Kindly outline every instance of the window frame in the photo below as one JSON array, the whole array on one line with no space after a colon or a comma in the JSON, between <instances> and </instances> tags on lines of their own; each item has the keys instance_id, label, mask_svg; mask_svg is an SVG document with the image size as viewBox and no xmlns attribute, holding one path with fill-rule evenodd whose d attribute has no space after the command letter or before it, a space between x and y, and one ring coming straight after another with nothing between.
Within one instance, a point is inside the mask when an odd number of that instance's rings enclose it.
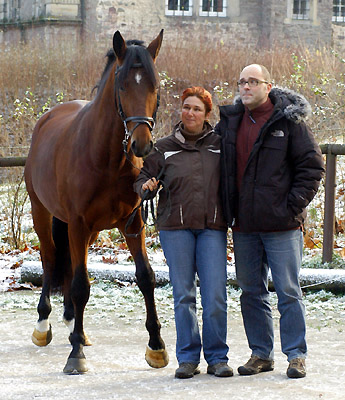
<instances>
[{"instance_id":1,"label":"window frame","mask_svg":"<svg viewBox=\"0 0 345 400\"><path fill-rule=\"evenodd\" d=\"M333 0L332 18L332 22L345 22L345 5L341 4L342 0ZM334 9L336 6L340 15L334 15ZM343 8L344 12L344 14L342 17L341 12ZM335 4L336 1L339 4Z\"/></svg>"},{"instance_id":2,"label":"window frame","mask_svg":"<svg viewBox=\"0 0 345 400\"><path fill-rule=\"evenodd\" d=\"M165 15L170 16L192 16L193 10L193 0L188 0L189 5L189 9L186 11L178 9L177 10L170 10L168 9L169 5L169 0L166 0L165 3ZM178 8L179 8L181 0L177 0L178 6Z\"/></svg>"},{"instance_id":3,"label":"window frame","mask_svg":"<svg viewBox=\"0 0 345 400\"><path fill-rule=\"evenodd\" d=\"M219 12L220 11L203 11L202 6L203 8L203 0L198 0L200 1L199 10L199 16L214 17L226 17L227 15L227 0L219 0L217 1L222 1L223 5L223 11ZM212 6L212 10L214 5L214 0L211 0Z\"/></svg>"},{"instance_id":4,"label":"window frame","mask_svg":"<svg viewBox=\"0 0 345 400\"><path fill-rule=\"evenodd\" d=\"M295 20L303 21L304 20L310 20L311 18L310 11L311 13L310 0L305 0L303 1L306 1L306 12L305 14L299 13L298 14L294 13L294 1L296 0L293 0L292 3L292 19ZM303 0L297 0L295 1L299 1L299 11L301 11L301 3Z\"/></svg>"}]
</instances>

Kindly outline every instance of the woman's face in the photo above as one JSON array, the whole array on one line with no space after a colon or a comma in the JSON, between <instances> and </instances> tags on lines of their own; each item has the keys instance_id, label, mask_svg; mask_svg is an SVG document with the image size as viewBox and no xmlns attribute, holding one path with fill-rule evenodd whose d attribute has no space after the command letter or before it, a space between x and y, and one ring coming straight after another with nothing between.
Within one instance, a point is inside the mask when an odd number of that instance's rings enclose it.
<instances>
[{"instance_id":1,"label":"woman's face","mask_svg":"<svg viewBox=\"0 0 345 400\"><path fill-rule=\"evenodd\" d=\"M207 118L205 106L203 102L199 98L195 96L190 96L185 99L182 108L182 122L186 131L197 134L201 132L203 128L204 123Z\"/></svg>"}]
</instances>

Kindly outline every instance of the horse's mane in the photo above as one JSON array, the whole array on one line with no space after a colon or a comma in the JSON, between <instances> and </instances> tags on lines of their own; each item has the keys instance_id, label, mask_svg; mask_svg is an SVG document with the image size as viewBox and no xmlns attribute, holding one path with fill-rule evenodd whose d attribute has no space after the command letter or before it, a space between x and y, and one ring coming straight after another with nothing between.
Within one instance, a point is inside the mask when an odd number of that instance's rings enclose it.
<instances>
[{"instance_id":1,"label":"horse's mane","mask_svg":"<svg viewBox=\"0 0 345 400\"><path fill-rule=\"evenodd\" d=\"M157 87L159 83L159 77L155 67L151 56L144 45L143 41L135 40L130 40L126 42L127 46L126 56L124 62L121 67L121 72L118 77L118 81L120 85L122 85L128 74L133 65L137 63L141 63L144 69L148 75L148 77L153 87ZM117 58L115 54L113 49L109 49L106 55L107 60L106 65L103 72L100 80L93 89L92 92L95 89L99 90L104 87L106 81L107 81L109 73L111 69Z\"/></svg>"}]
</instances>

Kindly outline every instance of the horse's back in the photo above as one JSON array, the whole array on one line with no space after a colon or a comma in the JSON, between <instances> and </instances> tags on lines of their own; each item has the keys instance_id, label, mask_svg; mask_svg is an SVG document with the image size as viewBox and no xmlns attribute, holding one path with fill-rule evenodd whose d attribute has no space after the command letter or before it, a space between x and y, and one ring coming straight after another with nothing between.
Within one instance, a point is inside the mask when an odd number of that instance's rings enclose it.
<instances>
[{"instance_id":1,"label":"horse's back","mask_svg":"<svg viewBox=\"0 0 345 400\"><path fill-rule=\"evenodd\" d=\"M33 132L31 148L33 148L38 137L45 135L49 132L49 135L60 134L64 131L77 116L79 112L83 109L85 105L89 103L89 101L79 100L72 101L56 105L44 114L41 117L36 124Z\"/></svg>"},{"instance_id":2,"label":"horse's back","mask_svg":"<svg viewBox=\"0 0 345 400\"><path fill-rule=\"evenodd\" d=\"M63 158L66 157L66 152L62 149L72 140L73 134L73 122L78 118L80 111L90 102L81 100L76 100L61 104L58 104L41 116L34 128L30 150L27 159L25 169L25 177L27 188L31 198L34 193L43 203L56 203L58 194L57 189L58 184L56 180L57 159L62 159L61 164L63 163Z\"/></svg>"}]
</instances>

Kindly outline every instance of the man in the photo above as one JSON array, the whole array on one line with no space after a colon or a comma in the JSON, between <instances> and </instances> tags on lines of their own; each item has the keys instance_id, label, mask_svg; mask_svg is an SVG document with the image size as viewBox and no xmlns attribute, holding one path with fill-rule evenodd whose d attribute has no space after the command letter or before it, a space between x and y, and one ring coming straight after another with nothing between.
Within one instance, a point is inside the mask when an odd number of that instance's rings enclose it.
<instances>
[{"instance_id":1,"label":"man","mask_svg":"<svg viewBox=\"0 0 345 400\"><path fill-rule=\"evenodd\" d=\"M301 378L306 375L305 360L307 354L305 313L299 279L302 256L303 240L301 228L306 215L306 208L315 195L324 172L324 165L320 149L305 121L311 111L310 106L304 97L290 90L272 86L269 72L263 65L252 64L242 70L238 84L240 92L233 105L220 107L220 120L215 130L222 136L221 158L223 207L228 224L233 228L234 251L238 284L242 289L241 308L247 339L252 353L248 362L237 369L240 375L250 375L274 369L273 353L274 335L268 288L268 269L270 269L278 299L278 309L280 313L280 327L281 347L289 362L287 374L291 378Z\"/></svg>"}]
</instances>

